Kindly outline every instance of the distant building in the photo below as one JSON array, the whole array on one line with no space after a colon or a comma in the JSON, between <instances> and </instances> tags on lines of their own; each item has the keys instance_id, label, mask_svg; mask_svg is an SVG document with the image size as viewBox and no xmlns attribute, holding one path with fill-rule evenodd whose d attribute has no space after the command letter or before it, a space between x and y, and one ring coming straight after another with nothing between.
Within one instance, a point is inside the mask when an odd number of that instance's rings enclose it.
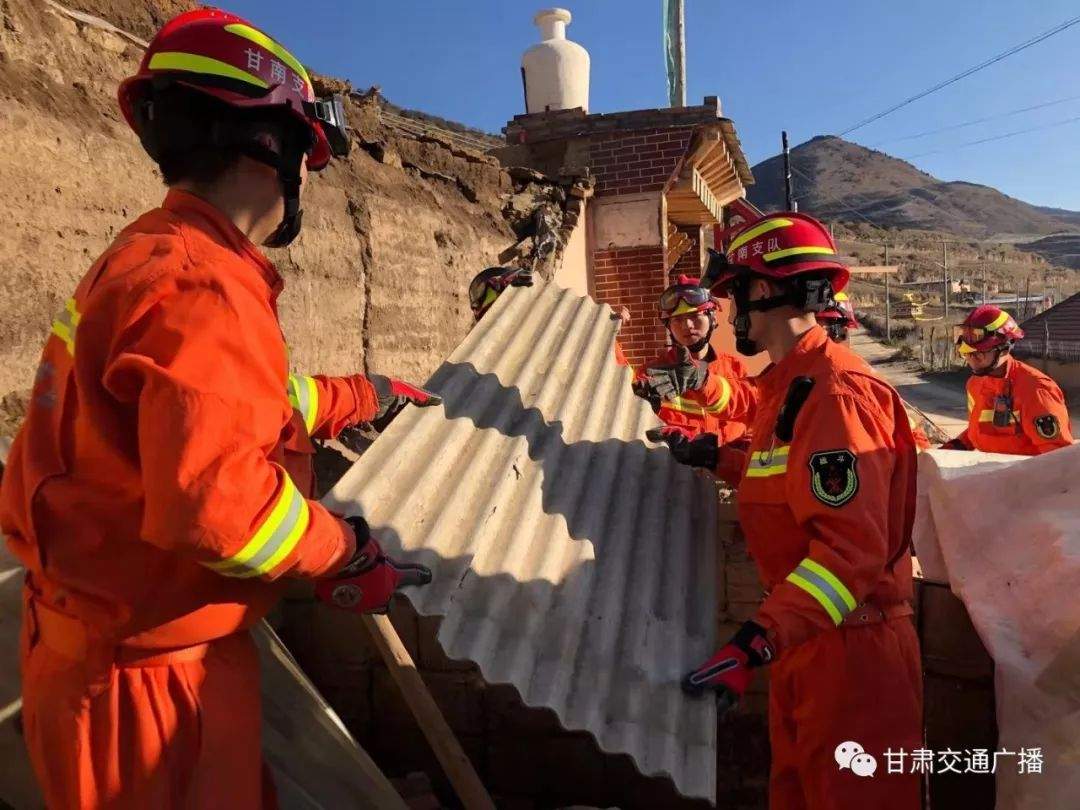
<instances>
[{"instance_id":1,"label":"distant building","mask_svg":"<svg viewBox=\"0 0 1080 810\"><path fill-rule=\"evenodd\" d=\"M1038 367L1056 379L1063 388L1080 390L1080 292L1020 323L1026 337L1018 343L1014 351L1017 356Z\"/></svg>"}]
</instances>

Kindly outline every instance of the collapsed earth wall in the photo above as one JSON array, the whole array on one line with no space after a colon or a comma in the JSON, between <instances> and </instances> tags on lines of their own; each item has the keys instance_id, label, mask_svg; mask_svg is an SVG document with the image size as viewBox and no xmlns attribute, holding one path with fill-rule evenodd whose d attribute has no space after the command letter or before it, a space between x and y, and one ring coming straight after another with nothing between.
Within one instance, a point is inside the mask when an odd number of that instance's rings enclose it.
<instances>
[{"instance_id":1,"label":"collapsed earth wall","mask_svg":"<svg viewBox=\"0 0 1080 810\"><path fill-rule=\"evenodd\" d=\"M371 370L423 381L468 331L472 321L465 290L470 278L518 240L502 216L504 196L513 190L511 180L495 159L428 138L400 133L381 123L377 105L349 101L348 113L357 133L351 156L312 177L305 198L305 229L293 247L269 252L287 281L281 304L284 329L295 368L308 373L342 373ZM10 434L16 427L41 349L52 320L92 262L127 223L162 200L165 190L153 165L121 117L115 98L118 82L135 72L143 51L136 38L76 19L43 0L3 0L0 4L0 207L4 211L5 233L0 244L0 396L3 400L0 432ZM146 3L129 0L82 0L76 7L145 38L183 2Z\"/></svg>"}]
</instances>

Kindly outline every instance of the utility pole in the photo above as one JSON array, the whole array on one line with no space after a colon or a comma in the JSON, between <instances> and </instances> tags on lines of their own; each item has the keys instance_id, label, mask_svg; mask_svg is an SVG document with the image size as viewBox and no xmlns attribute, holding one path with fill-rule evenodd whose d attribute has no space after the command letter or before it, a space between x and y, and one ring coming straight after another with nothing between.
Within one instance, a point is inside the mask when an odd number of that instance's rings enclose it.
<instances>
[{"instance_id":1,"label":"utility pole","mask_svg":"<svg viewBox=\"0 0 1080 810\"><path fill-rule=\"evenodd\" d=\"M886 271L885 278L885 318L886 340L891 342L891 312L890 289L890 274ZM887 268L889 261L889 246L887 240L884 244L884 264Z\"/></svg>"},{"instance_id":2,"label":"utility pole","mask_svg":"<svg viewBox=\"0 0 1080 810\"><path fill-rule=\"evenodd\" d=\"M1023 315L1020 320L1026 320L1027 315L1030 304L1030 275L1026 278L1025 295L1023 305Z\"/></svg>"},{"instance_id":3,"label":"utility pole","mask_svg":"<svg viewBox=\"0 0 1080 810\"><path fill-rule=\"evenodd\" d=\"M949 321L950 297L949 282L948 263L947 242L942 240L943 260L943 283L944 319L947 325Z\"/></svg>"},{"instance_id":4,"label":"utility pole","mask_svg":"<svg viewBox=\"0 0 1080 810\"><path fill-rule=\"evenodd\" d=\"M786 210L791 211L797 211L796 204L793 199L789 149L788 136L786 131L782 131L782 143L784 170L785 196L786 202Z\"/></svg>"},{"instance_id":5,"label":"utility pole","mask_svg":"<svg viewBox=\"0 0 1080 810\"><path fill-rule=\"evenodd\" d=\"M678 101L678 106L686 107L686 68L685 45L685 9L684 0L675 0L675 21L677 54L676 91L675 95Z\"/></svg>"}]
</instances>

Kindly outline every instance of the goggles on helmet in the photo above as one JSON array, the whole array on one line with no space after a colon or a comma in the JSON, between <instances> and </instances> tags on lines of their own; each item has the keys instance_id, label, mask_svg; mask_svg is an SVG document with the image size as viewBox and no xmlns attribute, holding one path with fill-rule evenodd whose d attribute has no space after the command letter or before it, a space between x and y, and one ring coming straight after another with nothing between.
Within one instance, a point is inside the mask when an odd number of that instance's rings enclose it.
<instances>
[{"instance_id":1,"label":"goggles on helmet","mask_svg":"<svg viewBox=\"0 0 1080 810\"><path fill-rule=\"evenodd\" d=\"M662 294L659 301L660 309L663 313L671 313L677 308L680 301L693 308L703 306L711 301L711 295L708 289L698 286L677 285L666 289Z\"/></svg>"},{"instance_id":2,"label":"goggles on helmet","mask_svg":"<svg viewBox=\"0 0 1080 810\"><path fill-rule=\"evenodd\" d=\"M339 158L345 157L349 154L350 140L347 130L346 118L342 96L338 94L334 94L328 97L316 99L314 102L303 102L304 111L307 116L319 122L333 156Z\"/></svg>"},{"instance_id":3,"label":"goggles on helmet","mask_svg":"<svg viewBox=\"0 0 1080 810\"><path fill-rule=\"evenodd\" d=\"M953 327L953 335L954 343L958 344L962 343L972 346L981 342L988 337L992 336L996 330L989 330L983 327L973 326L959 325Z\"/></svg>"}]
</instances>

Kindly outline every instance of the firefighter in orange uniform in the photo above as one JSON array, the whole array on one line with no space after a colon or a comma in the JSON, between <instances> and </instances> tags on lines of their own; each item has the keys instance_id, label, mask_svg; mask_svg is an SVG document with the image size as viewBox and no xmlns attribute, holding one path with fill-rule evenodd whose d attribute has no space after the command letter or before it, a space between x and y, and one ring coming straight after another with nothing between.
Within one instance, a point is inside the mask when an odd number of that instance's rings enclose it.
<instances>
[{"instance_id":1,"label":"firefighter in orange uniform","mask_svg":"<svg viewBox=\"0 0 1080 810\"><path fill-rule=\"evenodd\" d=\"M635 377L634 391L649 400L656 413L666 425L679 428L689 439L703 433L716 433L724 444L736 441L746 433L745 413L733 414L732 407L740 400L731 396L731 384L747 377L748 372L742 361L729 355L717 353L709 343L715 329L717 305L708 290L700 286L698 278L681 275L663 291L659 299L660 319L671 335L672 345L638 372ZM707 363L711 377L719 387L719 397L709 403L704 400L705 392L692 390L669 399L653 395L645 382L648 375L647 369L676 363L681 355L687 353L692 357Z\"/></svg>"},{"instance_id":2,"label":"firefighter in orange uniform","mask_svg":"<svg viewBox=\"0 0 1080 810\"><path fill-rule=\"evenodd\" d=\"M311 436L328 436L360 420L382 426L408 402L433 405L437 397L389 377L290 377L276 306L284 282L257 245L286 246L301 229L300 195L307 169L317 171L349 149L341 100L315 98L307 72L288 51L242 19L213 9L182 14L163 27L144 56L139 73L120 86L120 107L170 187L163 204L128 226L85 275L52 326L34 384L31 407L13 447L2 484L0 526L27 571L21 650L24 738L50 808L270 807L276 800L261 759L259 670L249 628L269 611L290 577L318 579L321 598L361 611L382 610L398 585L429 582L428 570L386 559L361 518L343 520L312 500Z\"/></svg>"},{"instance_id":3,"label":"firefighter in orange uniform","mask_svg":"<svg viewBox=\"0 0 1080 810\"><path fill-rule=\"evenodd\" d=\"M975 308L955 330L955 339L959 354L965 358L972 372L967 384L968 426L960 435L943 445L943 449L973 450L1018 455L1038 455L1072 444L1070 421L1062 390L1049 376L1011 356L1011 347L1025 335L1013 318L1005 310L986 304Z\"/></svg>"},{"instance_id":4,"label":"firefighter in orange uniform","mask_svg":"<svg viewBox=\"0 0 1080 810\"><path fill-rule=\"evenodd\" d=\"M766 349L774 365L757 378L760 397L751 428L751 446L738 487L738 515L767 594L759 610L717 654L687 675L682 685L693 695L713 688L729 706L743 694L758 667L770 666L771 807L912 810L920 806L918 775L885 774L885 752L921 748L922 692L919 647L911 616L912 580L910 538L915 506L915 443L900 396L844 345L832 342L814 318L849 279L829 232L818 221L801 214L780 212L749 225L733 239L720 269L710 268L717 294L731 294L738 350L747 355ZM875 777L861 777L851 769L851 742L862 748L860 770L871 755L878 765ZM708 388L705 364L690 364L680 378L688 388ZM712 461L722 469L727 448L721 446Z\"/></svg>"}]
</instances>

